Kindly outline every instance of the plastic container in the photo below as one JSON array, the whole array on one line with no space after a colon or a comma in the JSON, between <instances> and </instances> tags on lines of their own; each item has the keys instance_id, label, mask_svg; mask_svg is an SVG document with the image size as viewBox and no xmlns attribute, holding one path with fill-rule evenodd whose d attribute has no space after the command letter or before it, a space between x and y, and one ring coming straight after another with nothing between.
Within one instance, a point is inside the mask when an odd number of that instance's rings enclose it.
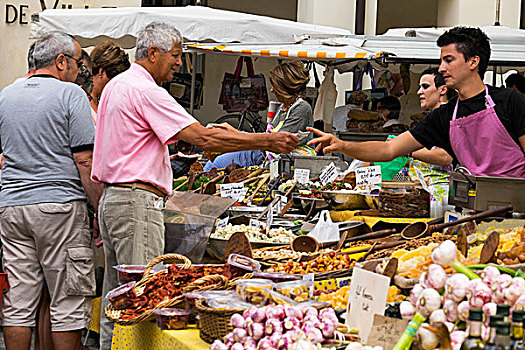
<instances>
[{"instance_id":1,"label":"plastic container","mask_svg":"<svg viewBox=\"0 0 525 350\"><path fill-rule=\"evenodd\" d=\"M254 278L271 280L272 281L276 283L286 282L291 281L301 280L302 278L301 276L293 275L280 272L257 272L253 274Z\"/></svg>"},{"instance_id":2,"label":"plastic container","mask_svg":"<svg viewBox=\"0 0 525 350\"><path fill-rule=\"evenodd\" d=\"M156 324L160 329L165 330L175 330L187 328L190 313L184 309L172 308L153 309L156 319Z\"/></svg>"},{"instance_id":3,"label":"plastic container","mask_svg":"<svg viewBox=\"0 0 525 350\"><path fill-rule=\"evenodd\" d=\"M245 274L249 273L260 272L260 266L259 262L255 260L242 255L236 254L231 254L228 258L227 263L229 267L231 277L242 276Z\"/></svg>"},{"instance_id":4,"label":"plastic container","mask_svg":"<svg viewBox=\"0 0 525 350\"><path fill-rule=\"evenodd\" d=\"M281 294L299 303L309 300L310 298L309 290L310 290L308 282L301 280L296 280L298 281L283 282L275 284L275 290Z\"/></svg>"},{"instance_id":5,"label":"plastic container","mask_svg":"<svg viewBox=\"0 0 525 350\"><path fill-rule=\"evenodd\" d=\"M119 284L125 284L131 281L139 281L143 276L146 266L144 265L117 265L112 267L118 272L118 280Z\"/></svg>"},{"instance_id":6,"label":"plastic container","mask_svg":"<svg viewBox=\"0 0 525 350\"><path fill-rule=\"evenodd\" d=\"M268 299L268 290L273 290L274 284L272 281L264 279L242 279L234 282L236 285L236 292L238 297L242 300L248 303L259 306L265 305Z\"/></svg>"},{"instance_id":7,"label":"plastic container","mask_svg":"<svg viewBox=\"0 0 525 350\"><path fill-rule=\"evenodd\" d=\"M131 299L135 297L135 294L133 288L136 282L135 281L131 281L112 290L106 295L106 299L111 302L114 308L120 310L125 309L132 305L132 301Z\"/></svg>"}]
</instances>

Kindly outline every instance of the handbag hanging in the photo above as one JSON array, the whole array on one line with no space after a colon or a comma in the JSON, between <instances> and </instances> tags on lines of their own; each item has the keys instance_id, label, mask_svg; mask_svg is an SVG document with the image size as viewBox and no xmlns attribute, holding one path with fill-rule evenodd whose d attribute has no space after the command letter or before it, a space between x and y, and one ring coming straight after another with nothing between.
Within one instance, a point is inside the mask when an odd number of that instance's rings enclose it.
<instances>
[{"instance_id":1,"label":"handbag hanging","mask_svg":"<svg viewBox=\"0 0 525 350\"><path fill-rule=\"evenodd\" d=\"M222 83L222 87L219 100L219 104L223 104L223 109L228 112L251 111L258 111L265 110L268 105L268 96L266 86L265 78L263 74L259 74L255 75L251 57L239 57L236 69L234 73L225 73ZM243 62L246 62L248 76L245 77L241 76Z\"/></svg>"}]
</instances>

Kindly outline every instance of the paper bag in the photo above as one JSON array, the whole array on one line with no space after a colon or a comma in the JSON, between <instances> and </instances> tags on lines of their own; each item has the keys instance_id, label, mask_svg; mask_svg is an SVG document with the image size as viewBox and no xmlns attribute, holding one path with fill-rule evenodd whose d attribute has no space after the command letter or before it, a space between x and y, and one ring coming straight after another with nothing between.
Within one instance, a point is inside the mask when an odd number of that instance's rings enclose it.
<instances>
[{"instance_id":1,"label":"paper bag","mask_svg":"<svg viewBox=\"0 0 525 350\"><path fill-rule=\"evenodd\" d=\"M309 235L315 238L319 243L339 241L340 237L338 224L332 222L330 215L328 210L324 210L320 213L320 217L318 222Z\"/></svg>"}]
</instances>

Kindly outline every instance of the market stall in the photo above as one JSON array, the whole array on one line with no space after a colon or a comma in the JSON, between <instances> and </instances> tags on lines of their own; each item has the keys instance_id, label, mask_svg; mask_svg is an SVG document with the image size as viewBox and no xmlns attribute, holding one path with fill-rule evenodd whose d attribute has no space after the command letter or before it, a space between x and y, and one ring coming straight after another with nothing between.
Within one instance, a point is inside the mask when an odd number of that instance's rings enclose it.
<instances>
[{"instance_id":1,"label":"market stall","mask_svg":"<svg viewBox=\"0 0 525 350\"><path fill-rule=\"evenodd\" d=\"M492 324L489 317L497 312L497 304L507 304L517 310L525 309L521 294L525 293L525 282L519 269L525 261L525 234L520 221L509 221L513 211L524 211L522 197L508 194L525 192L523 181L515 180L498 193L483 194L485 179L456 174L466 181L454 183L451 197L464 212L455 214L459 220L451 223L431 212L432 187L422 177L416 182L391 183L383 178L386 172L398 173L404 164L347 163L330 157L276 155L265 167L243 168L237 165L205 171L195 155L185 154L195 163L187 174L173 180L175 194L166 205L166 254L155 259L146 266L117 266L121 286L106 295L110 303L102 312L116 324L113 349L137 348L224 349L306 349L320 346L359 349L365 345L388 349L407 349L414 340L420 348L457 349L466 337L465 323L477 322L483 313L489 320L485 327L510 329L508 325ZM200 42L186 46L194 52L219 53L231 55L314 59L343 70L370 62L378 65L403 62L410 54L402 50L413 50L412 59L423 64L433 63L438 56L434 41L429 39L397 37L375 38L344 35L344 31L334 30L326 37L329 28L275 22L271 30L261 30L258 16L232 17L240 22L223 23L225 12L210 9L186 8L180 23L185 38ZM174 17L159 17L156 9L133 9L68 10L67 14L52 10L43 12L34 26L33 36L49 28L67 30L87 45L101 39L101 33L127 46L139 27L152 20L174 20ZM224 26L239 28L238 39L229 36L233 31L217 31L215 24L209 34L192 30L193 20L187 17L210 15L203 23L219 23ZM501 43L494 43L494 63L504 59L510 66L520 66L521 59ZM484 219L497 217L506 228L476 226ZM93 18L108 20L112 27L106 31ZM244 35L272 32L276 34L271 39ZM126 25L116 26L110 21L122 19ZM219 154L204 153L205 158L212 159ZM255 22L256 30L242 26ZM515 316L516 335L521 323ZM473 271L482 269L482 279ZM427 317L430 324L420 326Z\"/></svg>"}]
</instances>

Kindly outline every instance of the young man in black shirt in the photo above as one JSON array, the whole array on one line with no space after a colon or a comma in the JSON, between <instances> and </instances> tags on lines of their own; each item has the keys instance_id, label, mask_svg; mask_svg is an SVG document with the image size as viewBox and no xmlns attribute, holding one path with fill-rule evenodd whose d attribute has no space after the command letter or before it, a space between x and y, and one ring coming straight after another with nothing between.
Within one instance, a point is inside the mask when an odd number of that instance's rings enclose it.
<instances>
[{"instance_id":1,"label":"young man in black shirt","mask_svg":"<svg viewBox=\"0 0 525 350\"><path fill-rule=\"evenodd\" d=\"M429 149L435 146L445 149L458 162L469 169L473 174L486 176L525 177L525 97L516 91L484 86L483 77L488 65L490 54L490 45L487 37L479 28L454 27L439 37L437 44L441 47L441 64L439 70L444 76L447 87L456 89L459 93L457 98L433 111L414 128L387 142L372 142L356 143L344 142L331 135L312 129L314 133L320 137L311 141L310 144L318 144L317 149L325 152L340 152L352 157L366 161L388 161L401 155L408 154L424 147Z\"/></svg>"}]
</instances>

